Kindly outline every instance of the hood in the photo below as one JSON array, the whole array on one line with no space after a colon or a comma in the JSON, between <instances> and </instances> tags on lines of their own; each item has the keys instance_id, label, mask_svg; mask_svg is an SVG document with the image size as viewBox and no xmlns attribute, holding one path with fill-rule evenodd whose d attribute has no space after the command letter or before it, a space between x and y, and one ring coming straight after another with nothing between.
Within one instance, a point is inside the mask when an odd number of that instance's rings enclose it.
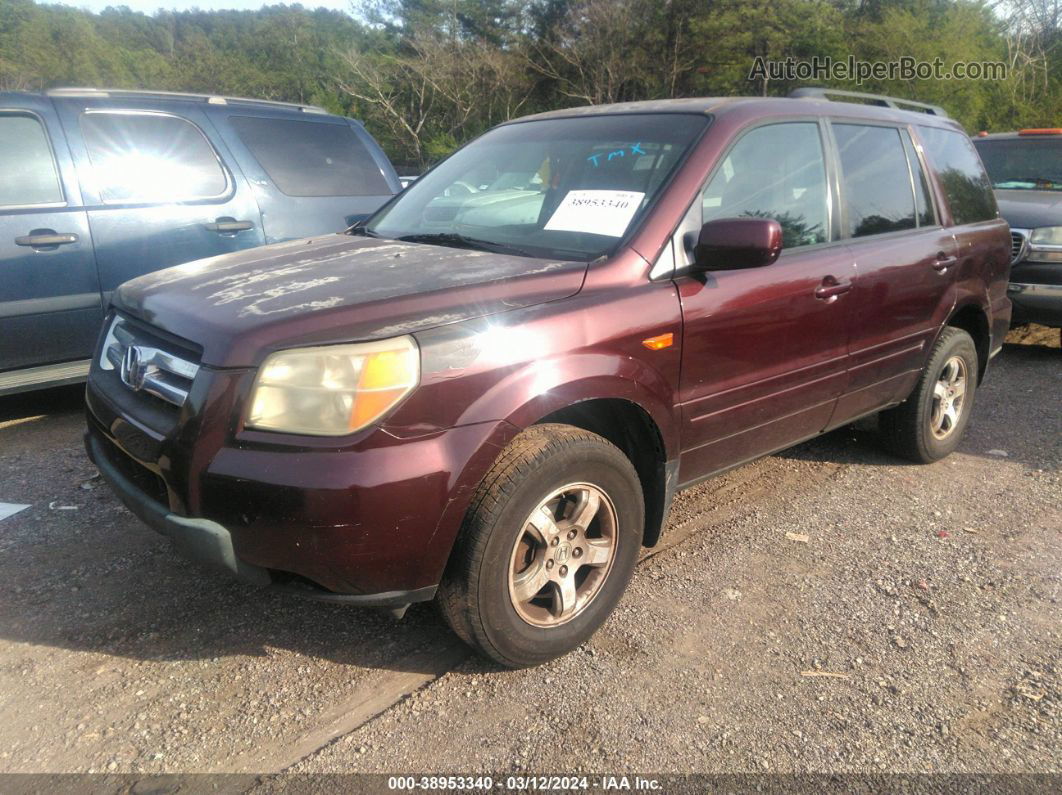
<instances>
[{"instance_id":1,"label":"hood","mask_svg":"<svg viewBox=\"0 0 1062 795\"><path fill-rule=\"evenodd\" d=\"M1011 227L1028 229L1040 227L1062 225L1062 191L1012 190L996 190L995 194L1001 215Z\"/></svg>"},{"instance_id":2,"label":"hood","mask_svg":"<svg viewBox=\"0 0 1062 795\"><path fill-rule=\"evenodd\" d=\"M281 243L205 259L148 274L123 284L113 295L114 307L203 347L203 363L218 367L256 366L267 354L278 348L386 338L567 297L581 290L587 264L583 262L553 261L471 250L351 236L340 234Z\"/></svg>"}]
</instances>

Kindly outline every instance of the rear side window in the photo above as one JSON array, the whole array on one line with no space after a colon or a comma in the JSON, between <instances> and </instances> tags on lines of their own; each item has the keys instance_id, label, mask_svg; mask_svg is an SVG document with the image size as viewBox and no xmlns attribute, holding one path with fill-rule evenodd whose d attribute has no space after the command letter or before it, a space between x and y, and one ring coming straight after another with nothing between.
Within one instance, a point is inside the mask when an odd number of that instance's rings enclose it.
<instances>
[{"instance_id":1,"label":"rear side window","mask_svg":"<svg viewBox=\"0 0 1062 795\"><path fill-rule=\"evenodd\" d=\"M188 120L166 114L137 112L87 112L81 116L80 125L101 197L106 202L167 202L214 198L226 193L228 181L215 152L201 131Z\"/></svg>"},{"instance_id":2,"label":"rear side window","mask_svg":"<svg viewBox=\"0 0 1062 795\"><path fill-rule=\"evenodd\" d=\"M289 196L301 197L318 196L366 196L387 195L392 193L378 166L349 125L283 119L235 116L229 118L240 139L258 161L281 192Z\"/></svg>"},{"instance_id":3,"label":"rear side window","mask_svg":"<svg viewBox=\"0 0 1062 795\"><path fill-rule=\"evenodd\" d=\"M965 224L996 218L998 214L991 183L971 142L964 134L955 131L930 127L919 127L919 134L924 143L930 165L937 173L956 224Z\"/></svg>"},{"instance_id":4,"label":"rear side window","mask_svg":"<svg viewBox=\"0 0 1062 795\"><path fill-rule=\"evenodd\" d=\"M27 206L62 203L64 200L50 145L45 131L39 120L30 115L0 115L0 202L0 206Z\"/></svg>"},{"instance_id":5,"label":"rear side window","mask_svg":"<svg viewBox=\"0 0 1062 795\"><path fill-rule=\"evenodd\" d=\"M724 218L757 217L777 220L782 228L784 249L826 242L829 238L828 192L822 143L818 123L791 122L758 127L743 135L726 156L702 194L702 222Z\"/></svg>"},{"instance_id":6,"label":"rear side window","mask_svg":"<svg viewBox=\"0 0 1062 795\"><path fill-rule=\"evenodd\" d=\"M848 215L848 232L853 238L915 228L917 224L914 186L900 132L897 128L835 123L833 128L840 156Z\"/></svg>"}]
</instances>

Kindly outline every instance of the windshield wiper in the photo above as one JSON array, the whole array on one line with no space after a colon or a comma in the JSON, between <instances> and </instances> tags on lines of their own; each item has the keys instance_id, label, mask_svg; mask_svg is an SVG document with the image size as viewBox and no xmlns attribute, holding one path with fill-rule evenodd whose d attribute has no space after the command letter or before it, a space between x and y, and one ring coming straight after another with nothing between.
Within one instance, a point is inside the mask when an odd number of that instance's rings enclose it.
<instances>
[{"instance_id":1,"label":"windshield wiper","mask_svg":"<svg viewBox=\"0 0 1062 795\"><path fill-rule=\"evenodd\" d=\"M402 242L421 243L451 247L491 251L497 253L510 254L529 257L536 256L527 250L504 244L478 239L455 233L418 233L400 236L394 239Z\"/></svg>"},{"instance_id":2,"label":"windshield wiper","mask_svg":"<svg viewBox=\"0 0 1062 795\"><path fill-rule=\"evenodd\" d=\"M349 235L357 235L380 239L381 236L365 227L363 221L359 221L359 222L346 229L345 233Z\"/></svg>"}]
</instances>

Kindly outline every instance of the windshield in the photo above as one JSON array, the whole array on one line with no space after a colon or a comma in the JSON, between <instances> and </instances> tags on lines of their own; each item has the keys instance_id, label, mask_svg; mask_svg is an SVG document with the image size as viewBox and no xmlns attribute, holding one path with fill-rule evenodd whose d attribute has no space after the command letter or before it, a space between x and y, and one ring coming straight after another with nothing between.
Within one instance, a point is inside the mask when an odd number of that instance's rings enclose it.
<instances>
[{"instance_id":1,"label":"windshield","mask_svg":"<svg viewBox=\"0 0 1062 795\"><path fill-rule=\"evenodd\" d=\"M1062 138L1036 139L1030 137L1018 139L974 140L995 189L1038 190L1062 191Z\"/></svg>"},{"instance_id":2,"label":"windshield","mask_svg":"<svg viewBox=\"0 0 1062 795\"><path fill-rule=\"evenodd\" d=\"M709 121L703 116L675 114L609 115L524 122L496 128L459 151L416 182L366 224L362 231L374 236L483 249L528 256L583 260L607 254L637 219L648 210L668 178Z\"/></svg>"}]
</instances>

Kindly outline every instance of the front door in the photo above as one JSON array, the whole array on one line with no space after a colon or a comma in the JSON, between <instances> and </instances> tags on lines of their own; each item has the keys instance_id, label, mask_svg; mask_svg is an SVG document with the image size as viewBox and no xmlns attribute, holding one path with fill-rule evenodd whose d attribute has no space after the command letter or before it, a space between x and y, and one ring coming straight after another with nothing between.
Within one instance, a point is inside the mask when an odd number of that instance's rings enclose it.
<instances>
[{"instance_id":1,"label":"front door","mask_svg":"<svg viewBox=\"0 0 1062 795\"><path fill-rule=\"evenodd\" d=\"M91 354L102 318L100 289L86 213L82 205L67 147L49 100L29 95L0 104L0 372L87 359Z\"/></svg>"},{"instance_id":2,"label":"front door","mask_svg":"<svg viewBox=\"0 0 1062 795\"><path fill-rule=\"evenodd\" d=\"M701 196L702 222L727 217L766 217L778 220L783 230L783 252L775 264L762 268L680 276L677 280L684 321L681 386L683 446L679 479L685 484L816 434L826 426L844 385L850 319L850 297L855 277L850 251L835 239L831 209L833 204L821 125L813 120L778 123L757 127L743 134L721 161Z\"/></svg>"}]
</instances>

